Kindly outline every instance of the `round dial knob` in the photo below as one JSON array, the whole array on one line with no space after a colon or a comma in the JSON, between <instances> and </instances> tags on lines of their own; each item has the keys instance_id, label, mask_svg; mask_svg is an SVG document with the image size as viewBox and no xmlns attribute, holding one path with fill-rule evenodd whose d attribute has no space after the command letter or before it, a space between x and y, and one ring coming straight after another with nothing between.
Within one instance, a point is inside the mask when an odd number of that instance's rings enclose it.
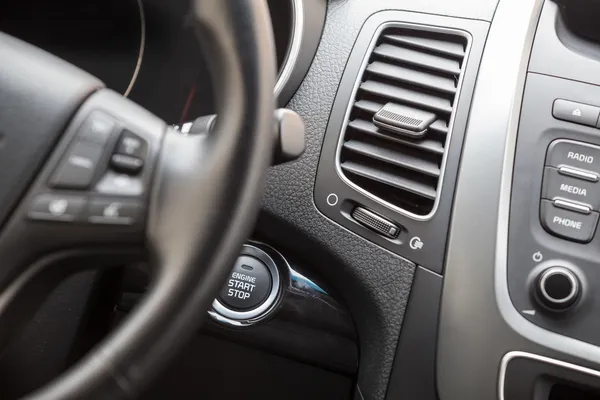
<instances>
[{"instance_id":1,"label":"round dial knob","mask_svg":"<svg viewBox=\"0 0 600 400\"><path fill-rule=\"evenodd\" d=\"M541 304L547 308L554 311L564 311L574 306L581 294L581 285L578 278L572 271L565 267L559 266L554 266L546 269L540 274L535 283L536 297Z\"/></svg>"}]
</instances>

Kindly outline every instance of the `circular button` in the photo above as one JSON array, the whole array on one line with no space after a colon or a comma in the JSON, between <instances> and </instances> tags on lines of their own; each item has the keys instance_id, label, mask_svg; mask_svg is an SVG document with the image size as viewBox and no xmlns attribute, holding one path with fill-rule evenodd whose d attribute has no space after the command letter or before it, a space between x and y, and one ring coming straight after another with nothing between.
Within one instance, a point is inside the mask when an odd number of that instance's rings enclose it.
<instances>
[{"instance_id":1,"label":"circular button","mask_svg":"<svg viewBox=\"0 0 600 400\"><path fill-rule=\"evenodd\" d=\"M580 284L578 278L573 272L566 268L557 266L548 268L541 273L537 281L536 287L537 297L544 306L555 311L563 311L568 309L576 303L580 295Z\"/></svg>"},{"instance_id":2,"label":"circular button","mask_svg":"<svg viewBox=\"0 0 600 400\"><path fill-rule=\"evenodd\" d=\"M225 284L222 288L219 295L219 301L226 307L235 311L246 311L255 309L265 302L269 296L273 284L271 274L267 266L261 261L254 257L246 255L241 255L237 260Z\"/></svg>"}]
</instances>

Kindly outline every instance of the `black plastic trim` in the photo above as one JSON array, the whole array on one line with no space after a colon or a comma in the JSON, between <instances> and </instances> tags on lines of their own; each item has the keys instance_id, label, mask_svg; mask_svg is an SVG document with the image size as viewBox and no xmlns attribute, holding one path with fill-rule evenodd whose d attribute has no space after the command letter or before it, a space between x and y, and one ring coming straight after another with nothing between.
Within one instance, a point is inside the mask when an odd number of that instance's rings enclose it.
<instances>
[{"instance_id":1,"label":"black plastic trim","mask_svg":"<svg viewBox=\"0 0 600 400\"><path fill-rule=\"evenodd\" d=\"M436 358L438 323L443 280L441 276L418 266L416 270L403 327L401 332L388 388L387 399L420 400L437 400L436 385Z\"/></svg>"}]
</instances>

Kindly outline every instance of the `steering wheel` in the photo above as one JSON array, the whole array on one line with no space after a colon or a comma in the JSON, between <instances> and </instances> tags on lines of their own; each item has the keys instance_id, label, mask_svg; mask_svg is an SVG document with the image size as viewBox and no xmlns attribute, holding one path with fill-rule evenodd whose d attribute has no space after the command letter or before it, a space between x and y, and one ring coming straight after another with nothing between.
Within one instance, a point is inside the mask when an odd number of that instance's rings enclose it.
<instances>
[{"instance_id":1,"label":"steering wheel","mask_svg":"<svg viewBox=\"0 0 600 400\"><path fill-rule=\"evenodd\" d=\"M260 0L192 0L191 17L210 68L217 101L218 119L211 134L183 135L141 107L105 87L98 79L43 51L0 32L0 268L0 350L30 317L47 295L63 278L82 269L120 265L128 261L146 259L153 268L154 281L143 301L114 332L69 371L28 397L32 399L114 399L135 397L198 328L238 254L256 218L263 181L273 153L274 84L276 73L275 51L266 1Z\"/></svg>"}]
</instances>

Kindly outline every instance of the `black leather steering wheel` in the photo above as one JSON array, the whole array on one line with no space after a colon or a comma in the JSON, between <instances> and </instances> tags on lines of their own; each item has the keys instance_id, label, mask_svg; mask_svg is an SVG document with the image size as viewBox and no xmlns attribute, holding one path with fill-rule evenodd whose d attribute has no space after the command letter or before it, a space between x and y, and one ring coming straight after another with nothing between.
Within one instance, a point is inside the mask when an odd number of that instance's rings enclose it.
<instances>
[{"instance_id":1,"label":"black leather steering wheel","mask_svg":"<svg viewBox=\"0 0 600 400\"><path fill-rule=\"evenodd\" d=\"M276 71L274 45L266 2L262 0L193 0L190 14L211 69L219 116L212 134L188 136L176 132L155 116L103 86L102 82L69 64L12 37L0 33L0 291L0 348L27 322L49 291L65 277L84 268L120 265L129 260L146 258L154 268L154 283L145 298L120 327L63 376L31 395L30 399L114 399L135 397L198 328L254 223L266 171L273 153L274 86Z\"/></svg>"}]
</instances>

